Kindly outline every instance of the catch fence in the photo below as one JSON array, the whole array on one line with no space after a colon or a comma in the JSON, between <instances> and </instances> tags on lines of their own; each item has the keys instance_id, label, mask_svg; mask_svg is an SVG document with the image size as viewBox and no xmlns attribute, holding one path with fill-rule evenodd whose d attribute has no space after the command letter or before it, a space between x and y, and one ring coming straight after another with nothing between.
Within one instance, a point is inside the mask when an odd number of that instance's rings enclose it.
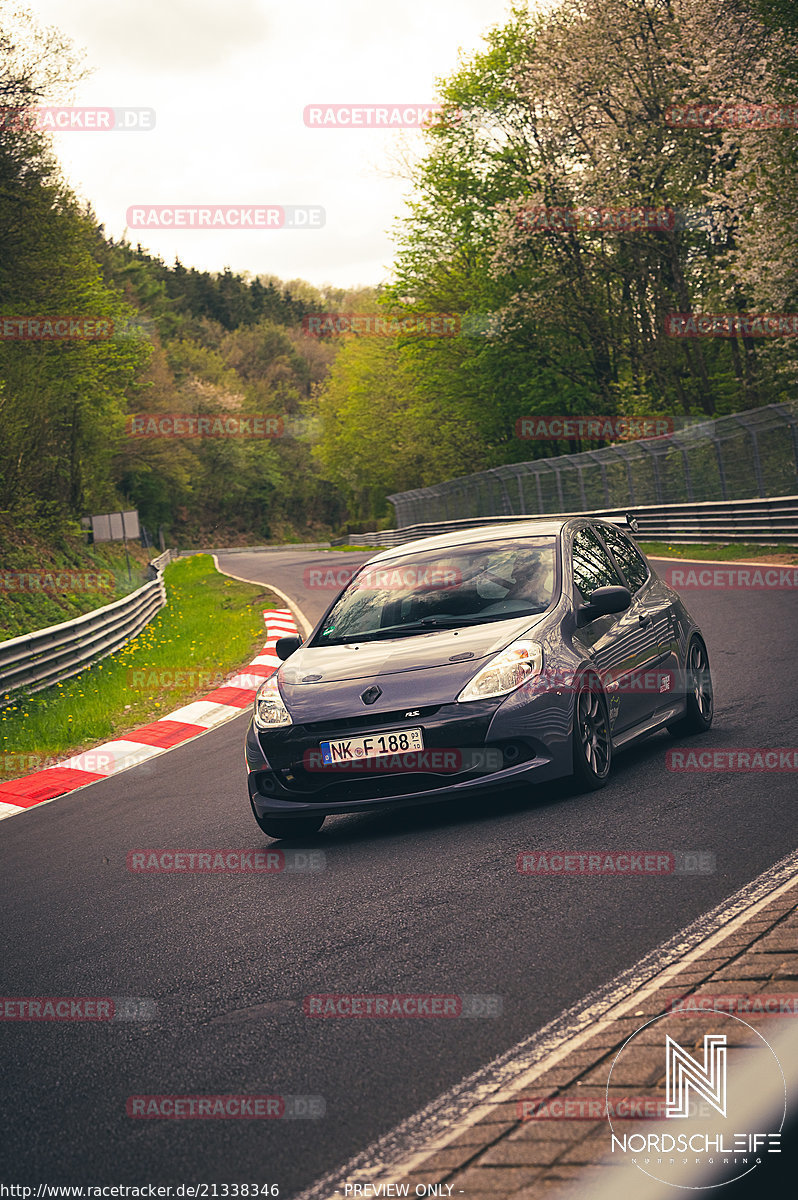
<instances>
[{"instance_id":1,"label":"catch fence","mask_svg":"<svg viewBox=\"0 0 798 1200\"><path fill-rule=\"evenodd\" d=\"M496 516L551 514L578 511L591 512L647 506L794 496L798 491L798 401L788 401L691 425L664 436L616 444L579 453L509 464L387 497L395 507L398 530L414 524Z\"/></svg>"}]
</instances>

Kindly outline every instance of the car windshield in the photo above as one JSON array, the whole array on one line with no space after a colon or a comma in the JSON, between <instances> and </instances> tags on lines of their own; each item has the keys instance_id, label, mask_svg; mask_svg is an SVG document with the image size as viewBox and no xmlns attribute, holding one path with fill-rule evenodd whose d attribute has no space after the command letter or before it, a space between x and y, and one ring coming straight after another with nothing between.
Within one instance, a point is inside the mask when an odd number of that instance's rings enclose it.
<instances>
[{"instance_id":1,"label":"car windshield","mask_svg":"<svg viewBox=\"0 0 798 1200\"><path fill-rule=\"evenodd\" d=\"M423 551L368 566L352 580L332 608L313 644L317 646L418 635L441 630L542 613L552 604L557 573L557 542L550 535L519 540L503 540Z\"/></svg>"}]
</instances>

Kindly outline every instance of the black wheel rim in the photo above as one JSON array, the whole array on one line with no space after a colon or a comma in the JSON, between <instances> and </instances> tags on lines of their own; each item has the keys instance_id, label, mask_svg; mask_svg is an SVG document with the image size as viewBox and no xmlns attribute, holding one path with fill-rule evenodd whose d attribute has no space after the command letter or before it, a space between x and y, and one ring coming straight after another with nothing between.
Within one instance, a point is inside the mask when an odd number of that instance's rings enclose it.
<instances>
[{"instance_id":1,"label":"black wheel rim","mask_svg":"<svg viewBox=\"0 0 798 1200\"><path fill-rule=\"evenodd\" d=\"M707 653L702 644L695 640L690 647L688 666L690 674L692 694L699 712L704 720L708 720L712 716L713 704L713 694Z\"/></svg>"},{"instance_id":2,"label":"black wheel rim","mask_svg":"<svg viewBox=\"0 0 798 1200\"><path fill-rule=\"evenodd\" d=\"M591 689L585 689L579 693L577 717L580 742L586 763L597 778L601 778L608 773L610 760L610 738L606 712L597 692Z\"/></svg>"}]
</instances>

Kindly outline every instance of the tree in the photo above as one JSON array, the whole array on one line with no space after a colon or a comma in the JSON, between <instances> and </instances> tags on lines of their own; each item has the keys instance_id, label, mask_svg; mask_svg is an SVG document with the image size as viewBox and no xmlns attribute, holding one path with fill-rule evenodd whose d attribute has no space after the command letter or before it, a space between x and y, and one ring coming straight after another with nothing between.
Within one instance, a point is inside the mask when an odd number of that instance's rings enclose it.
<instances>
[{"instance_id":1,"label":"tree","mask_svg":"<svg viewBox=\"0 0 798 1200\"><path fill-rule=\"evenodd\" d=\"M0 99L17 111L0 124L0 315L7 317L78 317L109 322L109 328L121 328L134 313L117 290L106 287L92 253L95 236L94 224L59 178L47 139L23 115L47 96L70 85L77 76L76 61L67 42L52 30L41 32L33 22L26 32L21 23L24 15L2 3ZM7 510L29 509L32 498L48 508L74 513L109 503L116 493L110 472L114 445L121 435L127 391L146 358L146 348L129 340L71 337L67 340L0 340L0 420L4 434L0 448L0 505Z\"/></svg>"}]
</instances>

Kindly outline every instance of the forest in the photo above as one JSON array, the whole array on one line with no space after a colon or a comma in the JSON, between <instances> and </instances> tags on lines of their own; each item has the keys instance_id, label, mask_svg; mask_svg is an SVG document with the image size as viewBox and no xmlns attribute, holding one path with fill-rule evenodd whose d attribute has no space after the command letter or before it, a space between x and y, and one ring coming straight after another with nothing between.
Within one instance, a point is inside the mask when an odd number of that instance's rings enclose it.
<instances>
[{"instance_id":1,"label":"forest","mask_svg":"<svg viewBox=\"0 0 798 1200\"><path fill-rule=\"evenodd\" d=\"M394 219L395 258L387 284L350 290L267 276L165 263L145 246L109 237L90 207L65 181L48 137L23 121L0 121L0 498L0 513L19 528L58 529L90 513L137 507L144 525L182 547L318 539L392 523L388 495L498 465L595 448L601 442L526 440L517 436L519 421L545 415L707 418L796 397L798 342L786 319L773 337L749 315L798 312L798 10L791 0L564 0L544 14L519 6L437 87L442 109L404 165L413 199ZM56 30L32 31L24 41L5 29L10 0L0 0L0 107L5 114L39 105L78 76L73 47ZM279 418L280 437L141 437L135 419L160 413L223 419ZM12 318L67 315L106 321L111 336L34 340L14 335ZM308 324L317 313L382 314L386 321L352 321L310 337ZM715 336L684 336L694 314L719 314Z\"/></svg>"}]
</instances>

